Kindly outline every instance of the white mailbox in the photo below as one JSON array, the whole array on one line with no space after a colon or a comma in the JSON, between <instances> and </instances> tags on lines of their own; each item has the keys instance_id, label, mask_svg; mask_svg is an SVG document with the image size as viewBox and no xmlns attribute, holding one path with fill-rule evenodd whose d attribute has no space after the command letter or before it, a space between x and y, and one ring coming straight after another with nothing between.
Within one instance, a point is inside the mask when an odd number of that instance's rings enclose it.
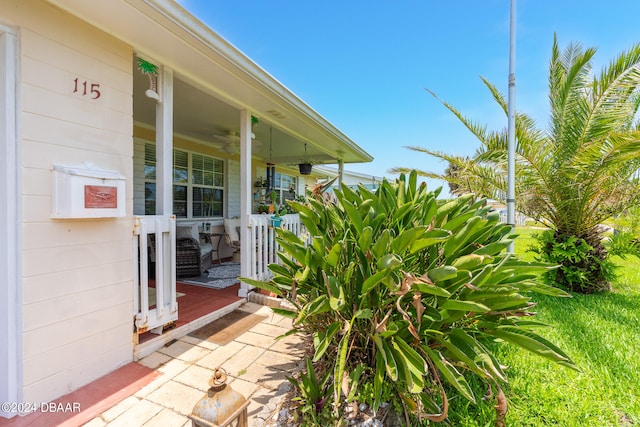
<instances>
[{"instance_id":1,"label":"white mailbox","mask_svg":"<svg viewBox=\"0 0 640 427\"><path fill-rule=\"evenodd\" d=\"M117 171L101 169L89 162L73 165L52 165L52 218L97 218L124 217L126 213L125 208L125 177Z\"/></svg>"}]
</instances>

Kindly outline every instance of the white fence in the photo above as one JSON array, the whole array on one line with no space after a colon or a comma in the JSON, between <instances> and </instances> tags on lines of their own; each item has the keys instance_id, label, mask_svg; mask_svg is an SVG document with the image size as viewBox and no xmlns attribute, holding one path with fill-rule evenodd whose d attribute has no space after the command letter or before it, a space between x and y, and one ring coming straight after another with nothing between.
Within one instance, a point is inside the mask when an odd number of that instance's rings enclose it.
<instances>
[{"instance_id":1,"label":"white fence","mask_svg":"<svg viewBox=\"0 0 640 427\"><path fill-rule=\"evenodd\" d=\"M135 218L134 235L134 253L138 258L134 264L134 319L137 332L141 333L150 330L160 331L163 325L177 319L178 309L176 297L175 237L176 223L174 216L140 216ZM284 228L300 236L304 231L298 214L288 214L281 217L282 221L280 225L273 225L271 215L251 215L249 225L249 235L253 240L249 243L252 248L249 271L249 277L259 280L268 280L273 276L268 269L269 264L281 262L277 254L280 248L276 241L276 228ZM155 289L149 286L150 276L153 277L155 271ZM154 268L153 272L148 270Z\"/></svg>"},{"instance_id":2,"label":"white fence","mask_svg":"<svg viewBox=\"0 0 640 427\"><path fill-rule=\"evenodd\" d=\"M136 330L139 334L149 330L160 333L164 324L177 320L178 314L176 295L175 240L175 216L135 216L133 245L134 254L138 256L137 262L134 262L134 315ZM154 266L155 287L150 294L149 279L149 266Z\"/></svg>"},{"instance_id":3,"label":"white fence","mask_svg":"<svg viewBox=\"0 0 640 427\"><path fill-rule=\"evenodd\" d=\"M515 225L518 226L525 226L526 224L526 220L529 218L524 215L516 211L515 216ZM500 212L500 222L507 224L507 213L505 212Z\"/></svg>"},{"instance_id":4,"label":"white fence","mask_svg":"<svg viewBox=\"0 0 640 427\"><path fill-rule=\"evenodd\" d=\"M277 253L280 248L275 239L276 238L275 225L272 224L270 215L251 215L250 222L250 235L253 239L251 246L257 249L251 251L251 259L250 263L251 269L251 277L260 280L268 280L271 276L271 272L267 268L270 263L280 263ZM282 217L282 222L278 227L286 229L300 236L303 228L298 214L287 214Z\"/></svg>"}]
</instances>

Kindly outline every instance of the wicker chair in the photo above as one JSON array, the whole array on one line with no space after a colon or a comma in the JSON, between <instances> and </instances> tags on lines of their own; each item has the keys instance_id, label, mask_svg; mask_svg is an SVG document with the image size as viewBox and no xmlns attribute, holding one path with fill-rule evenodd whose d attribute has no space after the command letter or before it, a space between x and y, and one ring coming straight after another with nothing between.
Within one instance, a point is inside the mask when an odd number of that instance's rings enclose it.
<instances>
[{"instance_id":1,"label":"wicker chair","mask_svg":"<svg viewBox=\"0 0 640 427\"><path fill-rule=\"evenodd\" d=\"M193 277L198 276L212 266L212 255L213 247L210 236L206 233L198 232L197 224L191 225L181 225L176 227L176 277Z\"/></svg>"}]
</instances>

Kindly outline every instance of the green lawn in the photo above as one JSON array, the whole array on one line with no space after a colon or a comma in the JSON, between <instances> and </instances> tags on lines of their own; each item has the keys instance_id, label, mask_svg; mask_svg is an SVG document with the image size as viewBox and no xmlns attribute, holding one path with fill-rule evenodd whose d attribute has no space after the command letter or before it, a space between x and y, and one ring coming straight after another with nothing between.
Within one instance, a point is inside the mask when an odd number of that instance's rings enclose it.
<instances>
[{"instance_id":1,"label":"green lawn","mask_svg":"<svg viewBox=\"0 0 640 427\"><path fill-rule=\"evenodd\" d=\"M557 344L571 356L581 372L576 372L554 364L509 345L501 345L497 351L501 361L508 366L509 385L506 391L510 406L506 420L508 426L595 426L640 426L640 259L630 258L626 260L616 259L616 264L620 266L613 291L607 294L591 295L575 295L569 299L535 295L537 319L550 326L537 332ZM452 403L448 424L454 426L491 426L495 415L491 403L482 403L477 406L460 401ZM518 229L520 235L515 245L515 251L531 261L532 255L523 253L534 240L530 235L540 230Z\"/></svg>"}]
</instances>

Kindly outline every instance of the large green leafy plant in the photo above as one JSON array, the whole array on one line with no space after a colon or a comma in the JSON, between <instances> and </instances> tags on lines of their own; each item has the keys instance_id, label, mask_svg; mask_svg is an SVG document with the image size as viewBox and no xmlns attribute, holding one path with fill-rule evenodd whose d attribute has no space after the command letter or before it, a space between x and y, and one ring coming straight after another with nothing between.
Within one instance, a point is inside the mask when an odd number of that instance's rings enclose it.
<instances>
[{"instance_id":1,"label":"large green leafy plant","mask_svg":"<svg viewBox=\"0 0 640 427\"><path fill-rule=\"evenodd\" d=\"M510 228L498 222L499 216L490 212L483 201L473 201L469 195L443 204L436 199L438 192L427 192L426 186L417 184L416 172L403 176L394 184L385 180L374 193L361 186L355 191L345 186L335 193L339 203L333 204L320 197L310 197L306 204L292 202L309 234L309 242L286 230L277 230L282 265L269 265L275 277L269 282L244 280L261 288L268 289L289 300L295 308L278 312L293 318L293 330L312 334L314 342L314 362L332 374L331 401L337 421L344 400L367 400L377 411L386 395L404 411L406 424L416 425L424 420L443 421L447 418L448 402L453 392L475 403L478 399L478 390L470 387L469 376L477 377L498 399L498 422L505 416L506 401L500 387L507 379L503 367L493 354L491 341L507 341L564 365L575 366L564 352L532 331L530 290L564 297L567 293L537 282L538 274L550 268L545 264L526 263L504 252L512 238ZM358 390L367 390L367 396L358 396Z\"/></svg>"}]
</instances>

